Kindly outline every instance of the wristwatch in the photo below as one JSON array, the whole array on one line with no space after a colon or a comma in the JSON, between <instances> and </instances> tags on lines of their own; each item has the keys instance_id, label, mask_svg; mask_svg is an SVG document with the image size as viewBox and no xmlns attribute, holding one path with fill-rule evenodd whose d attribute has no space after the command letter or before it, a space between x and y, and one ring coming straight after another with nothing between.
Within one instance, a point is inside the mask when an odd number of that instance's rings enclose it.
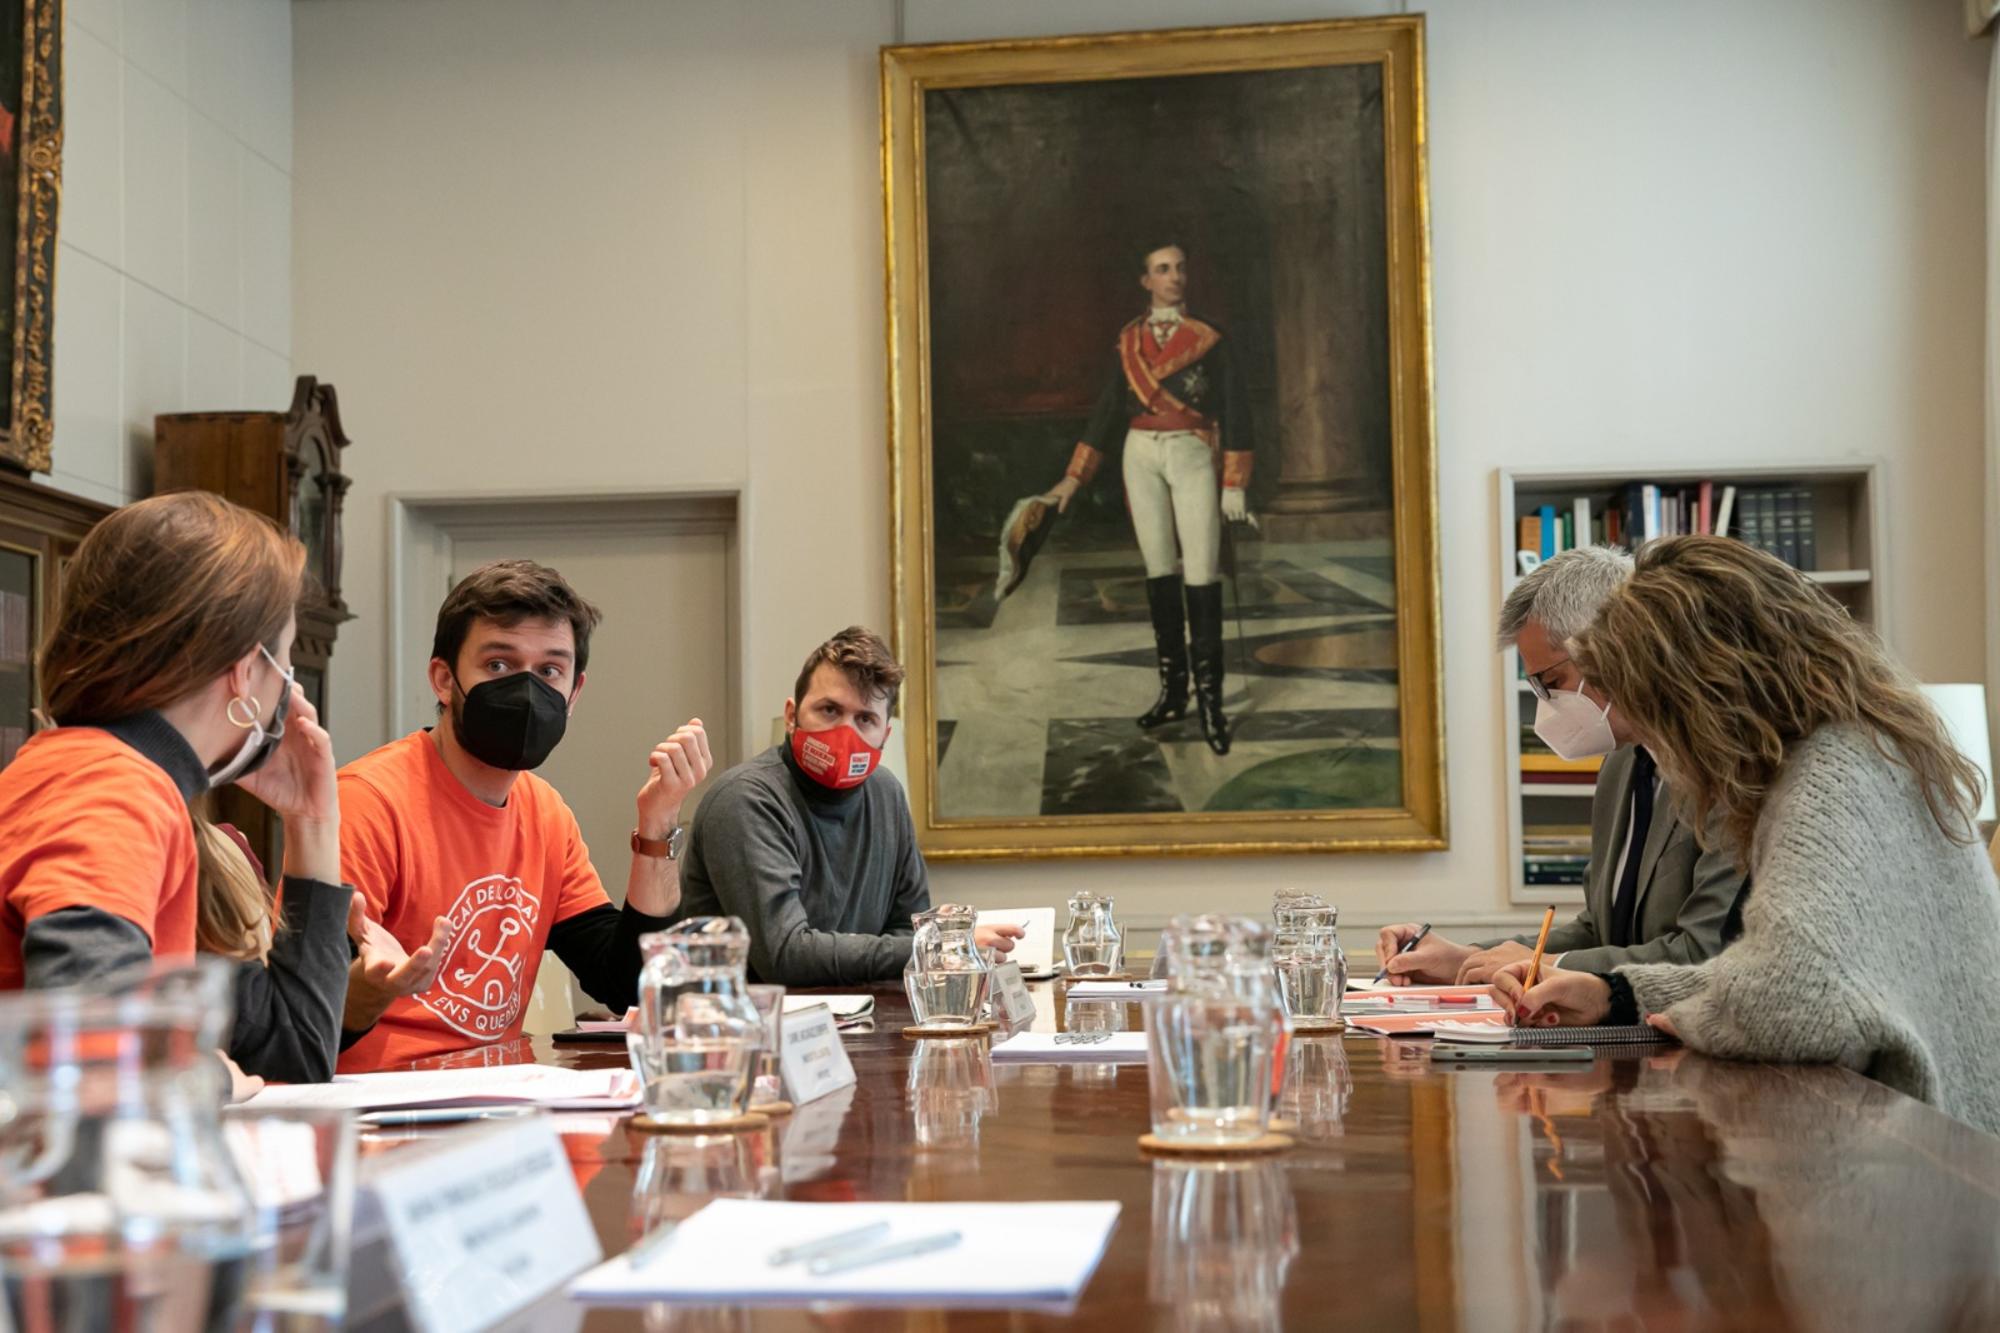
<instances>
[{"instance_id":1,"label":"wristwatch","mask_svg":"<svg viewBox=\"0 0 2000 1333\"><path fill-rule=\"evenodd\" d=\"M676 825L665 839L645 839L636 827L632 832L630 843L633 852L643 856L678 860L685 841L686 829L684 825Z\"/></svg>"}]
</instances>

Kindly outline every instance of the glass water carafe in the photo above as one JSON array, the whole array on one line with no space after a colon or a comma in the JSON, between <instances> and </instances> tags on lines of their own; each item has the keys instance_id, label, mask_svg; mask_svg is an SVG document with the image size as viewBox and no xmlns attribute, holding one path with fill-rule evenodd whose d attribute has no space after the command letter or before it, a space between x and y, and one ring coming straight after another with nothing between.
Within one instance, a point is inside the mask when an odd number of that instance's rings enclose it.
<instances>
[{"instance_id":1,"label":"glass water carafe","mask_svg":"<svg viewBox=\"0 0 2000 1333\"><path fill-rule=\"evenodd\" d=\"M216 1054L231 1024L233 963L211 959L163 966L116 995L63 990L15 993L0 1002L0 1327L56 1333L207 1333L231 1329L239 1315L256 1236L251 1200L220 1132L227 1076Z\"/></svg>"},{"instance_id":2,"label":"glass water carafe","mask_svg":"<svg viewBox=\"0 0 2000 1333\"><path fill-rule=\"evenodd\" d=\"M991 966L975 941L976 911L967 905L947 904L914 915L911 955L903 979L915 1023L920 1027L940 1029L970 1028L979 1022L985 1011Z\"/></svg>"},{"instance_id":3,"label":"glass water carafe","mask_svg":"<svg viewBox=\"0 0 2000 1333\"><path fill-rule=\"evenodd\" d=\"M757 1055L764 1045L765 1024L749 992L747 979L748 931L737 917L694 917L640 938L643 963L638 986L638 1023L626 1038L633 1066L640 1076L648 1116L681 1124L733 1119L748 1107Z\"/></svg>"},{"instance_id":4,"label":"glass water carafe","mask_svg":"<svg viewBox=\"0 0 2000 1333\"><path fill-rule=\"evenodd\" d=\"M1063 944L1068 973L1071 977L1114 976L1121 972L1124 959L1123 938L1114 916L1114 900L1111 896L1082 891L1069 898L1069 919L1064 932Z\"/></svg>"},{"instance_id":5,"label":"glass water carafe","mask_svg":"<svg viewBox=\"0 0 2000 1333\"><path fill-rule=\"evenodd\" d=\"M1273 906L1275 933L1272 956L1281 1002L1288 1016L1301 1026L1316 1028L1340 1026L1340 1002L1347 984L1347 963L1337 941L1338 910L1316 894L1287 890L1279 892Z\"/></svg>"},{"instance_id":6,"label":"glass water carafe","mask_svg":"<svg viewBox=\"0 0 2000 1333\"><path fill-rule=\"evenodd\" d=\"M1145 1004L1152 1128L1158 1138L1212 1144L1257 1138L1267 1131L1286 1040L1285 1022L1270 961L1269 929L1249 918L1206 915L1176 918L1162 934L1162 948L1168 955L1168 993Z\"/></svg>"}]
</instances>

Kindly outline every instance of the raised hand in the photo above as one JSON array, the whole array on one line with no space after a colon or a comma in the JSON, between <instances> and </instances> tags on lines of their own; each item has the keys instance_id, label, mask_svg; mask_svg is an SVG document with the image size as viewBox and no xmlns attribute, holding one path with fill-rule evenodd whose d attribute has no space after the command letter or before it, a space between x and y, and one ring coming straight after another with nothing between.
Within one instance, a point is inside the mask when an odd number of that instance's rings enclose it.
<instances>
[{"instance_id":1,"label":"raised hand","mask_svg":"<svg viewBox=\"0 0 2000 1333\"><path fill-rule=\"evenodd\" d=\"M680 821L681 809L686 799L705 778L714 765L705 728L698 717L678 728L666 739L655 746L649 757L650 773L637 798L640 834L649 838L662 838Z\"/></svg>"},{"instance_id":2,"label":"raised hand","mask_svg":"<svg viewBox=\"0 0 2000 1333\"><path fill-rule=\"evenodd\" d=\"M319 723L317 712L299 685L295 684L276 753L261 767L236 784L288 820L337 821L338 807L333 753L329 734Z\"/></svg>"}]
</instances>

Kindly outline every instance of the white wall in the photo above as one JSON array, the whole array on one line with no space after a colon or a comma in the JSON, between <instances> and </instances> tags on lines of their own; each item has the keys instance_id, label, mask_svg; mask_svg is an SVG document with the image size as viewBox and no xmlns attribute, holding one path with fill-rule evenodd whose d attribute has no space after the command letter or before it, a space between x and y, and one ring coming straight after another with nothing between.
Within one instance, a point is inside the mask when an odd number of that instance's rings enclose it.
<instances>
[{"instance_id":1,"label":"white wall","mask_svg":"<svg viewBox=\"0 0 2000 1333\"><path fill-rule=\"evenodd\" d=\"M908 4L497 0L302 0L296 8L298 363L338 384L352 436L347 588L364 617L344 630L332 706L343 759L385 739L387 673L422 663L382 663L385 495L405 491L728 487L744 491L747 734L761 734L810 641L847 620L888 621L876 56L878 44L1382 11L1386 6L1206 0L908 0ZM1980 679L1980 431L1984 49L1962 37L1954 6L1867 0L1439 0L1427 7L1438 439L1452 851L1432 856L936 865L935 894L990 904L1058 901L1076 886L1112 888L1137 924L1230 900L1257 910L1285 883L1327 888L1354 926L1418 916L1455 930L1504 917L1498 689L1489 632L1496 609L1494 467L1877 457L1889 463L1895 645L1927 679Z\"/></svg>"},{"instance_id":2,"label":"white wall","mask_svg":"<svg viewBox=\"0 0 2000 1333\"><path fill-rule=\"evenodd\" d=\"M153 416L168 411L282 407L290 402L292 141L290 9L282 0L68 0L64 41L65 141L55 302L53 486L115 505L151 492Z\"/></svg>"}]
</instances>

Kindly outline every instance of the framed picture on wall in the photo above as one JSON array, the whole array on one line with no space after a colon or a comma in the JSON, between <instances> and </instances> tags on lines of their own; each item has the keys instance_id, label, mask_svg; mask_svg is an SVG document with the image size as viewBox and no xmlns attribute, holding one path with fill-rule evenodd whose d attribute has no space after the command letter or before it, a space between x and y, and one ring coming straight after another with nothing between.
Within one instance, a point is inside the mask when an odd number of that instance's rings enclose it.
<instances>
[{"instance_id":1,"label":"framed picture on wall","mask_svg":"<svg viewBox=\"0 0 2000 1333\"><path fill-rule=\"evenodd\" d=\"M0 0L0 236L8 262L0 264L0 380L8 388L0 397L0 461L24 470L47 472L51 469L53 288L59 199L62 132L62 0Z\"/></svg>"},{"instance_id":2,"label":"framed picture on wall","mask_svg":"<svg viewBox=\"0 0 2000 1333\"><path fill-rule=\"evenodd\" d=\"M884 49L881 59L888 292L894 591L913 807L929 857L1430 850L1446 846L1423 108L1423 21L1406 17Z\"/></svg>"}]
</instances>

